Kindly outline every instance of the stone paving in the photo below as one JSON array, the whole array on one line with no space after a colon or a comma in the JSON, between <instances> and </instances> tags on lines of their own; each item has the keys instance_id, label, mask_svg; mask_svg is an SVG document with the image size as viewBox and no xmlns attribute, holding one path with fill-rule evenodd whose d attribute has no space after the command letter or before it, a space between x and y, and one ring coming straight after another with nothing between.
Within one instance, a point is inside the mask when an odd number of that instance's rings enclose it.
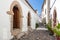
<instances>
[{"instance_id":1,"label":"stone paving","mask_svg":"<svg viewBox=\"0 0 60 40\"><path fill-rule=\"evenodd\" d=\"M22 36L19 40L55 40L57 39L53 36L49 35L49 32L45 30L46 31L42 30L33 30L35 31L31 32L27 35Z\"/></svg>"},{"instance_id":2,"label":"stone paving","mask_svg":"<svg viewBox=\"0 0 60 40\"><path fill-rule=\"evenodd\" d=\"M29 34L25 35L24 35L19 39L18 40L56 40L55 36L49 35L49 31L47 30L35 30L37 29L34 30L27 33ZM40 25L41 28L43 25L43 29L44 28L43 24L42 26ZM11 39L13 40L17 40L18 39Z\"/></svg>"}]
</instances>

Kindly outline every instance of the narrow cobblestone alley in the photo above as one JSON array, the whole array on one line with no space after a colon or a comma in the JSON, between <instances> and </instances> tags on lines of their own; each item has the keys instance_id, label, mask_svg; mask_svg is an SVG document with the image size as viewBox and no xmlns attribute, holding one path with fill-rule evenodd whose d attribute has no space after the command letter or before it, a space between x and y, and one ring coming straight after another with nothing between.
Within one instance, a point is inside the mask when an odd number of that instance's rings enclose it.
<instances>
[{"instance_id":1,"label":"narrow cobblestone alley","mask_svg":"<svg viewBox=\"0 0 60 40\"><path fill-rule=\"evenodd\" d=\"M50 36L48 33L48 31L40 30L34 30L34 31L29 33L29 34L24 36L19 39L20 40L56 40L54 36Z\"/></svg>"},{"instance_id":2,"label":"narrow cobblestone alley","mask_svg":"<svg viewBox=\"0 0 60 40\"><path fill-rule=\"evenodd\" d=\"M28 35L24 35L18 40L55 40L57 39L53 36L49 35L49 31L47 30L35 30L37 29L33 30L33 31L28 33ZM14 40L15 40L15 39L14 38Z\"/></svg>"}]
</instances>

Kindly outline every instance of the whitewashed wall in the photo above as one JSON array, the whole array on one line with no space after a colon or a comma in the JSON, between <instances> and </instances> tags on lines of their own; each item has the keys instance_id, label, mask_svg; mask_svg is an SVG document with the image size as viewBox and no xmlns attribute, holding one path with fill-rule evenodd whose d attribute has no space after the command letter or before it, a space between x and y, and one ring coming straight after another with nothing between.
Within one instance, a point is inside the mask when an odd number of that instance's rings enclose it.
<instances>
[{"instance_id":1,"label":"whitewashed wall","mask_svg":"<svg viewBox=\"0 0 60 40\"><path fill-rule=\"evenodd\" d=\"M10 29L11 31L11 26L10 23L11 25L10 20L11 15L9 15L8 16L7 11L11 10L10 9L11 4L14 0L1 0L0 3L0 40L7 40L11 39L11 34ZM35 12L26 4L22 2L24 1L20 0L15 0L17 1L19 2L22 9L22 12L23 16L22 14L23 18L22 17L23 21L22 19L23 23L22 32L26 32L28 30L27 25L27 17L29 11L31 15L31 28L34 29L35 29L35 23L37 22L38 18L37 14L35 14Z\"/></svg>"},{"instance_id":2,"label":"whitewashed wall","mask_svg":"<svg viewBox=\"0 0 60 40\"><path fill-rule=\"evenodd\" d=\"M9 11L10 5L11 4L13 0L8 0L10 1L6 0L7 1L1 0L0 3L0 40L9 40L10 38L10 17L7 13L8 9Z\"/></svg>"},{"instance_id":3,"label":"whitewashed wall","mask_svg":"<svg viewBox=\"0 0 60 40\"><path fill-rule=\"evenodd\" d=\"M54 3L55 0L52 0L50 1L50 8L52 9L50 10L50 13L52 15L52 26L53 26L53 13L55 8L57 13L57 22L59 22L60 23L60 6L59 3L60 3L60 0L56 0L56 2ZM55 4L53 5L53 3ZM52 5L54 6L52 7ZM52 7L52 8L51 8Z\"/></svg>"}]
</instances>

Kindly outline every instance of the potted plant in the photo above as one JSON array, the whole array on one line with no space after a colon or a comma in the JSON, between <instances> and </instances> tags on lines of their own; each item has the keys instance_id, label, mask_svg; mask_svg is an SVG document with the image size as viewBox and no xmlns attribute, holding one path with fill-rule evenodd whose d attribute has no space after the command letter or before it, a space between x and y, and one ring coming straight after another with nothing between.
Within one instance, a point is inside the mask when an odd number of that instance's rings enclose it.
<instances>
[{"instance_id":1,"label":"potted plant","mask_svg":"<svg viewBox=\"0 0 60 40\"><path fill-rule=\"evenodd\" d=\"M59 26L56 26L53 30L56 36L57 40L60 40L60 24L57 25Z\"/></svg>"},{"instance_id":2,"label":"potted plant","mask_svg":"<svg viewBox=\"0 0 60 40\"><path fill-rule=\"evenodd\" d=\"M48 23L46 26L49 31L49 34L51 35L55 34L54 33L50 25Z\"/></svg>"}]
</instances>

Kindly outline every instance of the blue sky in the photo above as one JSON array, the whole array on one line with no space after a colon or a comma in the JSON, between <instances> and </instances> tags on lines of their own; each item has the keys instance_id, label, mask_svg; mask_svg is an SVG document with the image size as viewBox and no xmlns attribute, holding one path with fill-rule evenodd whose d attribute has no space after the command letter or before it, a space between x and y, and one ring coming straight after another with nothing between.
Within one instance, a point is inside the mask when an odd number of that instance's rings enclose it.
<instances>
[{"instance_id":1,"label":"blue sky","mask_svg":"<svg viewBox=\"0 0 60 40\"><path fill-rule=\"evenodd\" d=\"M36 11L37 8L39 15L41 12L41 8L44 0L29 0L29 2Z\"/></svg>"}]
</instances>

